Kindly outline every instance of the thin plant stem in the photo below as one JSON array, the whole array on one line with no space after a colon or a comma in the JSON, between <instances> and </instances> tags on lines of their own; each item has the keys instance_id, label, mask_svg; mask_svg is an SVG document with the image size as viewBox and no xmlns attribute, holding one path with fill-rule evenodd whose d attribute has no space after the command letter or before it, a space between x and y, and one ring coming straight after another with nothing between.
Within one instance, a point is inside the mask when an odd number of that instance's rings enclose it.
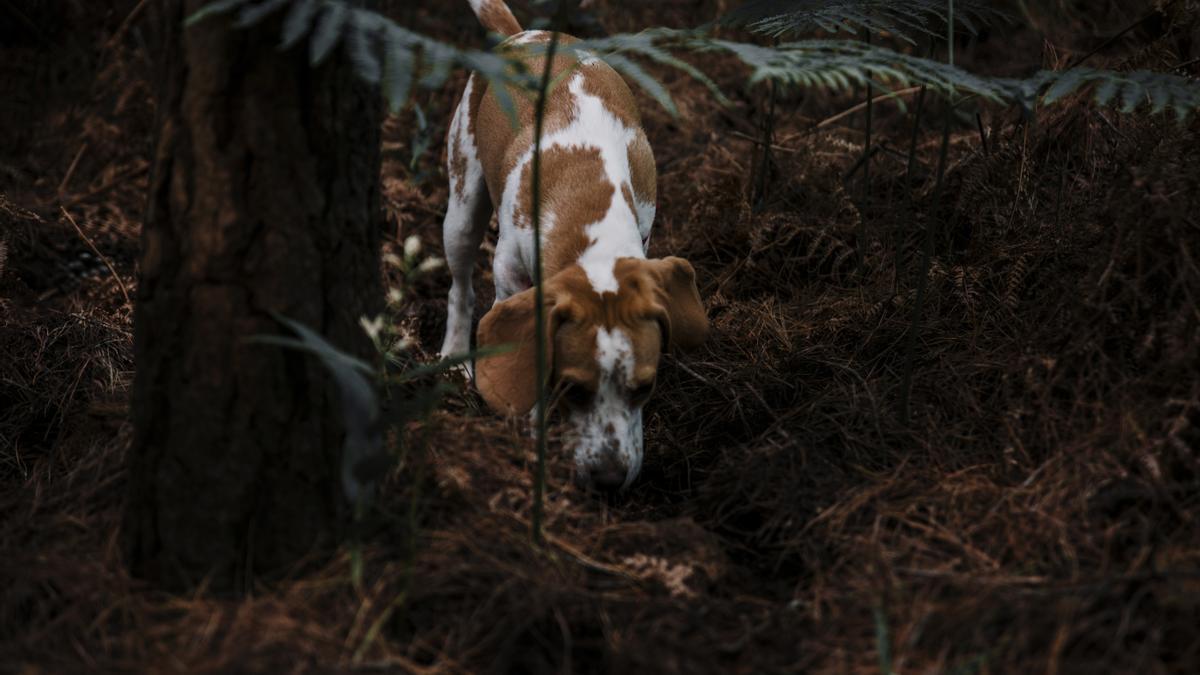
<instances>
[{"instance_id":1,"label":"thin plant stem","mask_svg":"<svg viewBox=\"0 0 1200 675\"><path fill-rule=\"evenodd\" d=\"M990 151L989 149L987 135L983 125L980 112L976 111L975 118L982 148L985 158L990 157Z\"/></svg>"},{"instance_id":2,"label":"thin plant stem","mask_svg":"<svg viewBox=\"0 0 1200 675\"><path fill-rule=\"evenodd\" d=\"M913 178L913 174L916 163L916 155L923 115L926 92L926 87L922 86L918 93L913 125L908 152L905 179L906 192L905 215L910 231L914 218L913 194L916 188ZM901 274L899 236L893 236L893 245L894 265L893 292L898 293Z\"/></svg>"},{"instance_id":3,"label":"thin plant stem","mask_svg":"<svg viewBox=\"0 0 1200 675\"><path fill-rule=\"evenodd\" d=\"M913 197L916 187L913 178L913 174L916 164L916 154L922 124L927 87L922 84L917 93L916 108L908 152L904 182L906 193L904 213L906 223L909 231L913 231L914 215ZM902 273L900 243L900 236L893 225L892 243L894 260L893 269L893 295L898 295L900 286ZM931 37L925 58L931 58L935 50L935 40Z\"/></svg>"},{"instance_id":4,"label":"thin plant stem","mask_svg":"<svg viewBox=\"0 0 1200 675\"><path fill-rule=\"evenodd\" d=\"M535 351L536 403L535 407L536 429L536 465L531 523L531 538L539 545L543 539L542 527L543 523L546 467L546 361L547 349L545 329L541 226L541 178L542 140L546 100L550 88L555 54L559 40L559 30L552 30L547 51L535 110L534 149L532 160L532 218L534 261L532 279L535 291ZM554 28L562 25L568 0L560 0Z\"/></svg>"},{"instance_id":5,"label":"thin plant stem","mask_svg":"<svg viewBox=\"0 0 1200 675\"><path fill-rule=\"evenodd\" d=\"M1062 225L1062 214L1064 202L1064 197L1065 187L1070 165L1070 157L1063 151L1063 159L1060 169L1060 179L1058 187L1055 210L1055 227L1056 235L1061 239L1063 234ZM1060 153L1062 149L1060 145Z\"/></svg>"},{"instance_id":6,"label":"thin plant stem","mask_svg":"<svg viewBox=\"0 0 1200 675\"><path fill-rule=\"evenodd\" d=\"M947 38L948 64L954 66L954 26L955 22L954 9L954 0L948 0L948 24L947 28L948 32Z\"/></svg>"},{"instance_id":7,"label":"thin plant stem","mask_svg":"<svg viewBox=\"0 0 1200 675\"><path fill-rule=\"evenodd\" d=\"M944 113L942 135L931 213L927 221L926 233L916 296L905 343L905 359L901 387L900 414L901 423L907 425L910 418L910 404L916 347L920 331L922 317L928 289L928 277L932 261L936 230L939 223L945 171L947 162L951 119L954 109L952 92ZM948 63L953 64L954 52L953 31L954 23L953 0L948 0L948 30L947 37Z\"/></svg>"},{"instance_id":8,"label":"thin plant stem","mask_svg":"<svg viewBox=\"0 0 1200 675\"><path fill-rule=\"evenodd\" d=\"M919 336L923 311L926 300L929 272L931 265L940 209L948 151L951 111L949 107L945 113L938 166L931 212L927 224L916 296L905 343L905 358L901 388L900 414L901 422L906 425L909 421L910 402L916 347Z\"/></svg>"},{"instance_id":9,"label":"thin plant stem","mask_svg":"<svg viewBox=\"0 0 1200 675\"><path fill-rule=\"evenodd\" d=\"M869 78L866 85L865 136L863 152L863 193L857 247L857 264L860 277L865 276L865 252L867 245L867 235L868 231L867 222L869 216L871 196L870 171L872 148L872 141L873 91ZM864 41L868 46L871 42L871 33L869 29L864 29Z\"/></svg>"},{"instance_id":10,"label":"thin plant stem","mask_svg":"<svg viewBox=\"0 0 1200 675\"><path fill-rule=\"evenodd\" d=\"M772 162L771 151L774 135L775 117L777 94L777 82L772 80L770 87L769 102L767 113L763 127L763 135L761 145L762 149L761 160L758 165L758 174L755 181L754 192L754 210L758 211L765 207L769 188L770 171Z\"/></svg>"}]
</instances>

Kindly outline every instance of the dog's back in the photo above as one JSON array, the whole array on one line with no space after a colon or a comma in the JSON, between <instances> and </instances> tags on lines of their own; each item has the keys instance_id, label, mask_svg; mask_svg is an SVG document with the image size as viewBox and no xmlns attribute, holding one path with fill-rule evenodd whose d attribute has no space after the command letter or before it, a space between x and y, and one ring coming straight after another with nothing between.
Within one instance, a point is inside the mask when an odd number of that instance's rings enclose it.
<instances>
[{"instance_id":1,"label":"dog's back","mask_svg":"<svg viewBox=\"0 0 1200 675\"><path fill-rule=\"evenodd\" d=\"M636 102L622 77L604 62L568 48L557 52L552 69L553 88L547 92L543 124L542 214L546 232L543 262L546 277L585 256L591 242L632 241L627 232L596 231L590 237L584 227L604 219L608 230L632 223L641 255L653 221L656 197L654 156L643 132ZM467 183L469 163L478 161L489 198L498 213L501 238L527 244L517 252L502 244L497 254L515 253L525 269L530 264L529 237L520 233L532 227L532 160L536 99L521 91L508 91L513 110L507 110L486 80L472 75L448 139L450 173L453 187ZM541 74L545 64L544 52L552 34L544 31L517 31L498 47L510 56L522 59L530 72ZM500 26L517 27L516 22L496 18L512 15L500 1L471 2L484 25L497 32ZM500 274L497 297L502 299L528 285L527 277L515 286L505 283L507 275ZM579 41L570 36L559 34L559 45L566 47ZM606 288L603 273L595 275ZM637 255L631 250L621 250L624 255Z\"/></svg>"}]
</instances>

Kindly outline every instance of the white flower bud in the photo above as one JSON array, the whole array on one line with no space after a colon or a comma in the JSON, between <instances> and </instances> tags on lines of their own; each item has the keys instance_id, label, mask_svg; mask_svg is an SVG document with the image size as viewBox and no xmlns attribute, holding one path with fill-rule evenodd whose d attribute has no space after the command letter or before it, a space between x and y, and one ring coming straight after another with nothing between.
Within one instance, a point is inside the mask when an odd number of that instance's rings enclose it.
<instances>
[{"instance_id":1,"label":"white flower bud","mask_svg":"<svg viewBox=\"0 0 1200 675\"><path fill-rule=\"evenodd\" d=\"M381 315L370 319L365 316L360 317L359 323L372 341L377 341L379 335L382 331L384 326L384 320Z\"/></svg>"},{"instance_id":2,"label":"white flower bud","mask_svg":"<svg viewBox=\"0 0 1200 675\"><path fill-rule=\"evenodd\" d=\"M420 253L422 245L418 236L414 235L410 235L405 241L404 246L404 254L406 258L411 259L416 257Z\"/></svg>"},{"instance_id":3,"label":"white flower bud","mask_svg":"<svg viewBox=\"0 0 1200 675\"><path fill-rule=\"evenodd\" d=\"M435 257L429 257L422 261L418 267L418 271L424 273L437 269L443 266L444 262L441 258Z\"/></svg>"}]
</instances>

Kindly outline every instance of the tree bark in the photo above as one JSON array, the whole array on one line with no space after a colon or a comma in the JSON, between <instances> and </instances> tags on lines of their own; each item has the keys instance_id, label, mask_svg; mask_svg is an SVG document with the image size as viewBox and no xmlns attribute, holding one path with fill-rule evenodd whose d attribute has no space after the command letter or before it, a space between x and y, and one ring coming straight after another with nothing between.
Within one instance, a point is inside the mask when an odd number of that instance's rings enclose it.
<instances>
[{"instance_id":1,"label":"tree bark","mask_svg":"<svg viewBox=\"0 0 1200 675\"><path fill-rule=\"evenodd\" d=\"M359 81L339 48L322 67L309 67L306 43L281 53L279 19L243 31L221 16L184 28L182 21L211 0L171 0L160 5L162 79L159 102L158 141L143 236L134 324L136 369L132 397L134 439L130 456L130 489L124 528L126 550L133 573L171 589L191 588L206 580L213 590L237 590L257 576L279 573L336 542L341 514L337 467L342 438L335 385L316 359L301 352L246 342L252 336L282 332L271 311L308 325L344 350L364 356L372 349L357 320L383 306L380 273L379 141L380 104L376 93Z\"/></svg>"}]
</instances>

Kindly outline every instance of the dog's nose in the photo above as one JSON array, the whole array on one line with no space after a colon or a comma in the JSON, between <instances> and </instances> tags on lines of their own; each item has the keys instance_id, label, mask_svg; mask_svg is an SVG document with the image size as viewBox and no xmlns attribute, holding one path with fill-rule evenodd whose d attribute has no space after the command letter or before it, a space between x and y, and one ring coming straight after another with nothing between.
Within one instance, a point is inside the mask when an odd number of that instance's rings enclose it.
<instances>
[{"instance_id":1,"label":"dog's nose","mask_svg":"<svg viewBox=\"0 0 1200 675\"><path fill-rule=\"evenodd\" d=\"M616 449L610 447L604 452L578 476L584 487L608 493L616 492L624 486L627 477L628 467L621 459Z\"/></svg>"},{"instance_id":2,"label":"dog's nose","mask_svg":"<svg viewBox=\"0 0 1200 675\"><path fill-rule=\"evenodd\" d=\"M622 488L626 480L627 470L614 462L591 468L589 472L589 481L591 486L599 491L611 493L616 492Z\"/></svg>"}]
</instances>

